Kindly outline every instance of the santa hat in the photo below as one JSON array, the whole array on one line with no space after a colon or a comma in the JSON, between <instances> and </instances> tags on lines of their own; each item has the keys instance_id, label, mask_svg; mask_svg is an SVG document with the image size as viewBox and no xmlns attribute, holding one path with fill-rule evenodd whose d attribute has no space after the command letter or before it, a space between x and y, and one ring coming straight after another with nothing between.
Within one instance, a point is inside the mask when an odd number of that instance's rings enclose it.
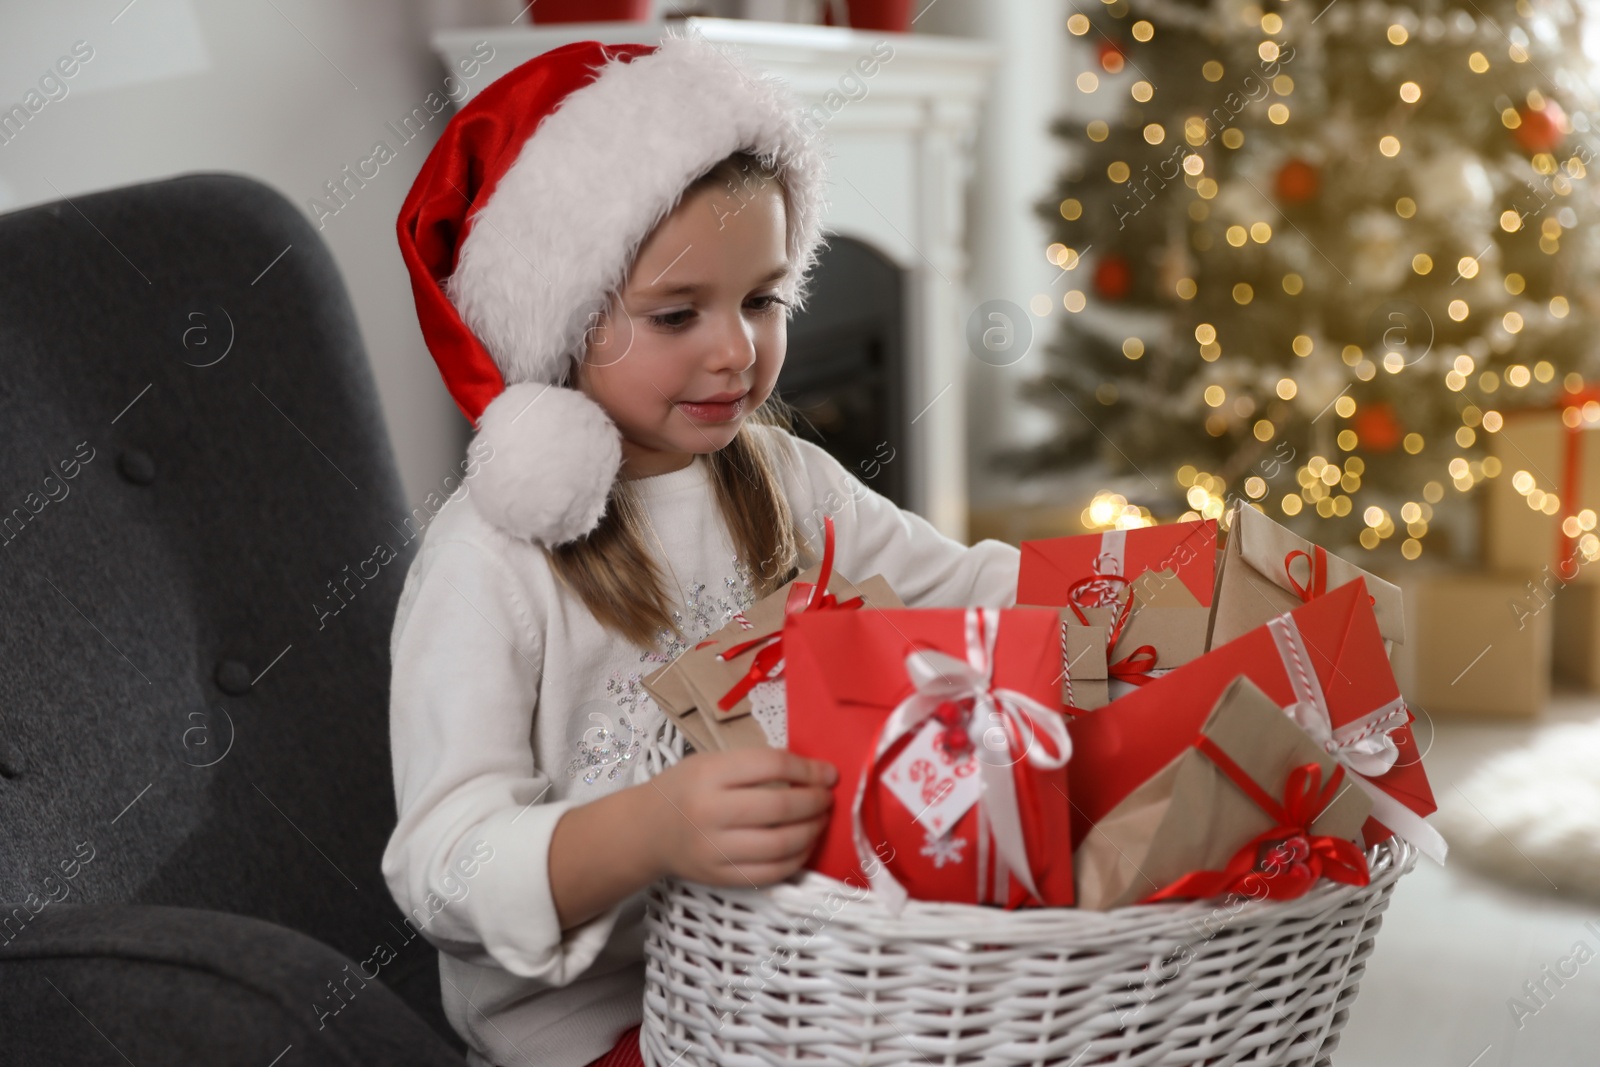
<instances>
[{"instance_id":1,"label":"santa hat","mask_svg":"<svg viewBox=\"0 0 1600 1067\"><path fill-rule=\"evenodd\" d=\"M678 202L687 185L734 151L748 149L780 173L788 193L788 258L795 268L779 295L797 305L822 244L824 158L799 123L801 111L785 84L700 36L669 31L657 45L576 42L538 55L489 84L454 115L425 161L400 211L397 229L425 340L454 400L493 452L476 474L471 497L484 515L510 534L555 546L584 536L598 525L621 466L621 433L602 407L566 383L595 316L606 309L608 293L622 286L643 240Z\"/></svg>"}]
</instances>

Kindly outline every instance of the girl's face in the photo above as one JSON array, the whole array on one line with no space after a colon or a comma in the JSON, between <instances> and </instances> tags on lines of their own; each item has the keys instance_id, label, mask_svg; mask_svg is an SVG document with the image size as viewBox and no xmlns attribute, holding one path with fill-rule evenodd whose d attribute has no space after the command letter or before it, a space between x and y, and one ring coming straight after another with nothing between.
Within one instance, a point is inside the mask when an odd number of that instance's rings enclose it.
<instances>
[{"instance_id":1,"label":"girl's face","mask_svg":"<svg viewBox=\"0 0 1600 1067\"><path fill-rule=\"evenodd\" d=\"M712 453L730 444L745 418L772 392L787 350L786 305L778 297L780 281L790 268L786 260L786 219L782 188L767 179L738 191L717 185L687 196L644 242L621 294L613 293L607 310L588 332L584 358L576 373L576 387L604 408L623 433L621 479L635 479L679 470L691 464L695 453Z\"/></svg>"}]
</instances>

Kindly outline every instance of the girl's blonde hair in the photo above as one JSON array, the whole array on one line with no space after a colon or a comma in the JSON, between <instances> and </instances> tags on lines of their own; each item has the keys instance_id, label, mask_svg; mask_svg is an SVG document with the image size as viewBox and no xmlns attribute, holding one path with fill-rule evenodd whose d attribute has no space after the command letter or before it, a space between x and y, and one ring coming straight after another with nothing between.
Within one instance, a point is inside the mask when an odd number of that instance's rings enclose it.
<instances>
[{"instance_id":1,"label":"girl's blonde hair","mask_svg":"<svg viewBox=\"0 0 1600 1067\"><path fill-rule=\"evenodd\" d=\"M545 550L556 577L578 596L602 625L637 645L653 647L672 634L688 641L674 619L665 576L652 558L645 532L647 520L630 480L618 478L613 485L599 526L582 538ZM795 411L774 392L748 416L730 444L707 456L718 505L739 559L750 566L752 589L757 600L775 591L799 574L799 549L792 516L776 470L776 460L763 439L769 434L790 432ZM738 151L723 159L685 188L681 200L710 185L749 185L753 174L777 181L787 201L789 191L782 178L753 153Z\"/></svg>"}]
</instances>

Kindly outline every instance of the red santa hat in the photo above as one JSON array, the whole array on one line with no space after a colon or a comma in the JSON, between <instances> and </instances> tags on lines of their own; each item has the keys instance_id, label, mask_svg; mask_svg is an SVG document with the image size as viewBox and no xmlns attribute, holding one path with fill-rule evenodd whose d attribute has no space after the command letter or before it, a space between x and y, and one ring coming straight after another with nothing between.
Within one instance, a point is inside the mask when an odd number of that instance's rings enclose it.
<instances>
[{"instance_id":1,"label":"red santa hat","mask_svg":"<svg viewBox=\"0 0 1600 1067\"><path fill-rule=\"evenodd\" d=\"M612 290L623 286L641 243L678 202L687 185L733 151L750 150L779 173L787 189L787 254L795 268L780 295L798 307L821 247L826 165L822 153L800 123L801 109L784 83L696 33L668 32L657 45L576 42L539 55L488 84L453 116L425 161L398 215L397 231L425 340L454 400L493 452L475 474L471 497L484 515L510 534L554 546L583 537L598 525L621 466L621 434L604 409L568 384L590 328Z\"/></svg>"}]
</instances>

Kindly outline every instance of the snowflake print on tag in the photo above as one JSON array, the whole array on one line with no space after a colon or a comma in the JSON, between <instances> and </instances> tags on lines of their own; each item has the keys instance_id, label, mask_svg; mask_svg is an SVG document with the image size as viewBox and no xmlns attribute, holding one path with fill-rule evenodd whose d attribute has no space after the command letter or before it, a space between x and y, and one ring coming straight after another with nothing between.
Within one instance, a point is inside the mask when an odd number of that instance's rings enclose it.
<instances>
[{"instance_id":1,"label":"snowflake print on tag","mask_svg":"<svg viewBox=\"0 0 1600 1067\"><path fill-rule=\"evenodd\" d=\"M925 844L920 851L922 855L930 857L936 869L942 869L946 863L959 864L964 860L963 847L967 842L966 838L955 837L949 833L936 834L930 830L927 834Z\"/></svg>"},{"instance_id":2,"label":"snowflake print on tag","mask_svg":"<svg viewBox=\"0 0 1600 1067\"><path fill-rule=\"evenodd\" d=\"M942 727L930 717L882 774L881 780L920 824L932 834L944 834L978 801L981 790L976 753L970 748L958 755L937 742Z\"/></svg>"}]
</instances>

